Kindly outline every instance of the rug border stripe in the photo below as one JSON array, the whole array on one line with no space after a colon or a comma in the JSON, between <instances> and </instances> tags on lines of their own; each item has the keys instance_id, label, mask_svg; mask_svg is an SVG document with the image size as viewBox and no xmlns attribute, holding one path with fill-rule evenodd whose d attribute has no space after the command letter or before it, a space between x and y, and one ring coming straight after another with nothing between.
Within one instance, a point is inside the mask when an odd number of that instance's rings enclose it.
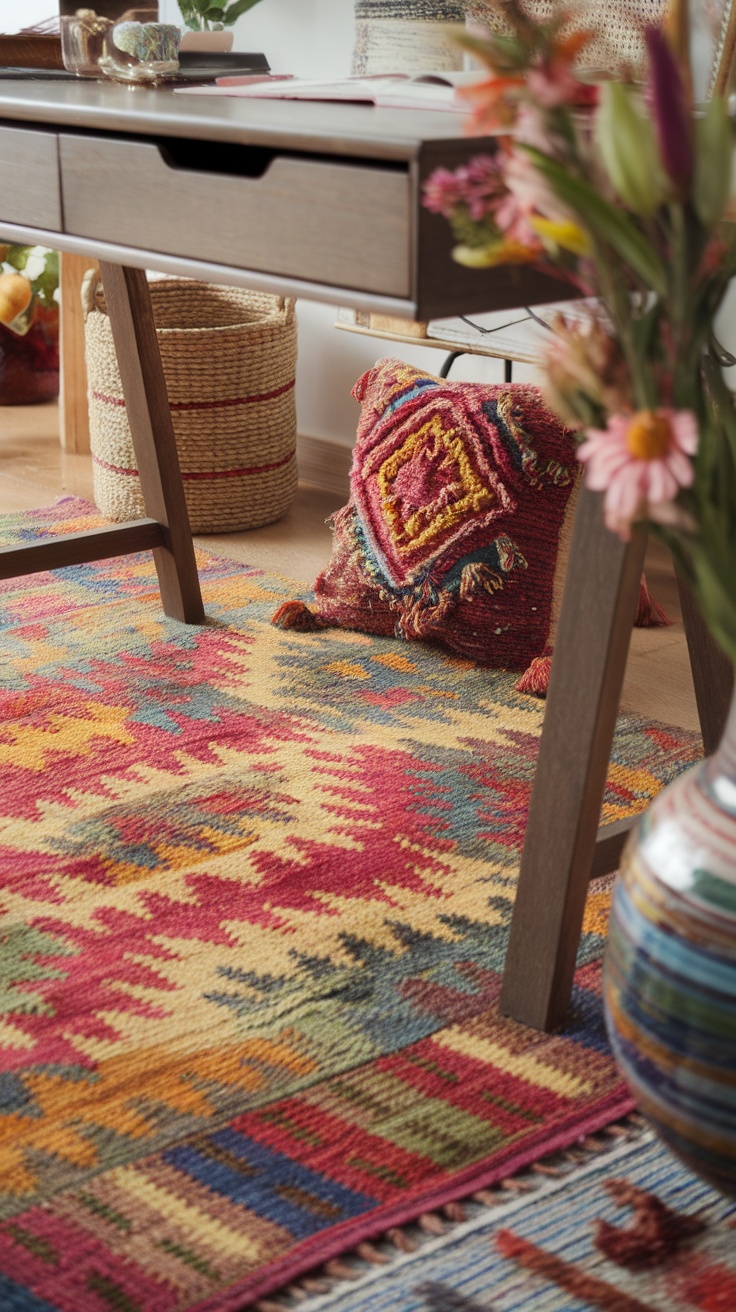
<instances>
[{"instance_id":1,"label":"rug border stripe","mask_svg":"<svg viewBox=\"0 0 736 1312\"><path fill-rule=\"evenodd\" d=\"M330 1228L319 1240L312 1236L255 1278L249 1277L229 1289L190 1306L186 1312L243 1312L257 1299L267 1297L333 1258L344 1254L363 1242L377 1239L389 1228L413 1222L423 1213L457 1200L477 1190L489 1187L531 1165L542 1157L568 1148L579 1139L595 1133L635 1111L636 1104L624 1082L585 1118L571 1117L553 1137L544 1136L542 1129L525 1143L523 1151L510 1149L491 1169L477 1162L438 1186L416 1193L412 1201L372 1210L367 1214Z\"/></svg>"}]
</instances>

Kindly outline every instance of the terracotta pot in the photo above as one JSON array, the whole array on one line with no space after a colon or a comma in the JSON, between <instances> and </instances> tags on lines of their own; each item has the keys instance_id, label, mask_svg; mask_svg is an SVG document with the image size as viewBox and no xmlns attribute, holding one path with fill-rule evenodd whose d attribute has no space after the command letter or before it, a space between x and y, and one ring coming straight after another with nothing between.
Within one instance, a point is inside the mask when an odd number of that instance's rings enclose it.
<instances>
[{"instance_id":1,"label":"terracotta pot","mask_svg":"<svg viewBox=\"0 0 736 1312\"><path fill-rule=\"evenodd\" d=\"M180 51L196 51L212 53L218 53L229 52L233 45L234 35L232 31L208 31L198 32L190 30L185 30L179 47Z\"/></svg>"},{"instance_id":2,"label":"terracotta pot","mask_svg":"<svg viewBox=\"0 0 736 1312\"><path fill-rule=\"evenodd\" d=\"M23 405L52 401L59 394L59 315L57 307L47 308L37 303L33 323L27 334L19 336L0 324L0 405Z\"/></svg>"},{"instance_id":3,"label":"terracotta pot","mask_svg":"<svg viewBox=\"0 0 736 1312\"><path fill-rule=\"evenodd\" d=\"M607 1024L615 1056L640 1107L669 1147L695 1172L726 1194L736 1195L736 696L722 742L714 756L689 770L664 789L647 810L625 850L613 900L604 975L604 999Z\"/></svg>"}]
</instances>

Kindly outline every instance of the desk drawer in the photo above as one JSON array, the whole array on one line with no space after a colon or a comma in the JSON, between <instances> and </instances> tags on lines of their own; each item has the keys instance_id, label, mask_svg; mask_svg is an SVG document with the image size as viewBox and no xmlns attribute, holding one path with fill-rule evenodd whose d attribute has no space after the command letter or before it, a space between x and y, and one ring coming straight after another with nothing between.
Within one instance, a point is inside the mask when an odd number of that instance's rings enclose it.
<instances>
[{"instance_id":1,"label":"desk drawer","mask_svg":"<svg viewBox=\"0 0 736 1312\"><path fill-rule=\"evenodd\" d=\"M60 149L66 232L79 236L332 285L399 296L410 294L410 185L408 172L301 155L269 155L235 145L228 155L261 174L254 176L188 168L172 162L170 149L184 162L187 147L173 141L170 148L147 141L101 139L61 134Z\"/></svg>"},{"instance_id":2,"label":"desk drawer","mask_svg":"<svg viewBox=\"0 0 736 1312\"><path fill-rule=\"evenodd\" d=\"M58 157L58 139L56 133L41 130L21 129L0 125L0 220L20 225L60 230L62 225Z\"/></svg>"}]
</instances>

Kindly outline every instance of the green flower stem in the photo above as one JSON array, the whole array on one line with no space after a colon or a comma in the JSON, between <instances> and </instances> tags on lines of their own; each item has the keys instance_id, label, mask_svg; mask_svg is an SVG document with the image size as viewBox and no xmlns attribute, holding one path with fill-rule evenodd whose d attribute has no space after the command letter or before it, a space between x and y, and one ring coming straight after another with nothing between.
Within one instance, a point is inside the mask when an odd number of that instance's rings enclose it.
<instances>
[{"instance_id":1,"label":"green flower stem","mask_svg":"<svg viewBox=\"0 0 736 1312\"><path fill-rule=\"evenodd\" d=\"M641 357L634 340L631 301L628 291L619 279L611 277L609 270L616 267L615 260L594 240L594 259L598 273L603 301L612 320L630 372L633 396L637 409L649 408L651 401L651 389L648 385Z\"/></svg>"},{"instance_id":2,"label":"green flower stem","mask_svg":"<svg viewBox=\"0 0 736 1312\"><path fill-rule=\"evenodd\" d=\"M684 394L689 374L686 365L689 308L688 284L690 275L686 226L683 205L673 201L668 208L671 228L671 256L670 265L672 286L670 320L673 342L672 376L673 380L673 402L676 408L684 408L688 399Z\"/></svg>"}]
</instances>

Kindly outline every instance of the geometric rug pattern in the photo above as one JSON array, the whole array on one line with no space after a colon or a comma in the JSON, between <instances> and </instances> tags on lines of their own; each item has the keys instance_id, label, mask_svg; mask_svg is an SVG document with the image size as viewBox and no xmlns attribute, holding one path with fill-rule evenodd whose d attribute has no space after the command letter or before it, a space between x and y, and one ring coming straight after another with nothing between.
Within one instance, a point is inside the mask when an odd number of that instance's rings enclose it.
<instances>
[{"instance_id":1,"label":"geometric rug pattern","mask_svg":"<svg viewBox=\"0 0 736 1312\"><path fill-rule=\"evenodd\" d=\"M218 1312L243 1307L326 1258L436 1205L481 1187L629 1111L631 1103L610 1057L601 1019L599 983L608 894L590 896L569 1019L562 1035L534 1034L501 1017L496 1005L543 704L513 691L514 676L481 669L430 647L346 632L288 633L269 624L274 609L298 591L291 582L203 554L198 559L208 622L199 628L164 619L149 554L0 582L0 1308L7 1312ZM604 807L607 821L635 812L701 752L698 737L623 716L619 722ZM87 504L69 499L43 511L0 519L0 546L100 523Z\"/></svg>"}]
</instances>

